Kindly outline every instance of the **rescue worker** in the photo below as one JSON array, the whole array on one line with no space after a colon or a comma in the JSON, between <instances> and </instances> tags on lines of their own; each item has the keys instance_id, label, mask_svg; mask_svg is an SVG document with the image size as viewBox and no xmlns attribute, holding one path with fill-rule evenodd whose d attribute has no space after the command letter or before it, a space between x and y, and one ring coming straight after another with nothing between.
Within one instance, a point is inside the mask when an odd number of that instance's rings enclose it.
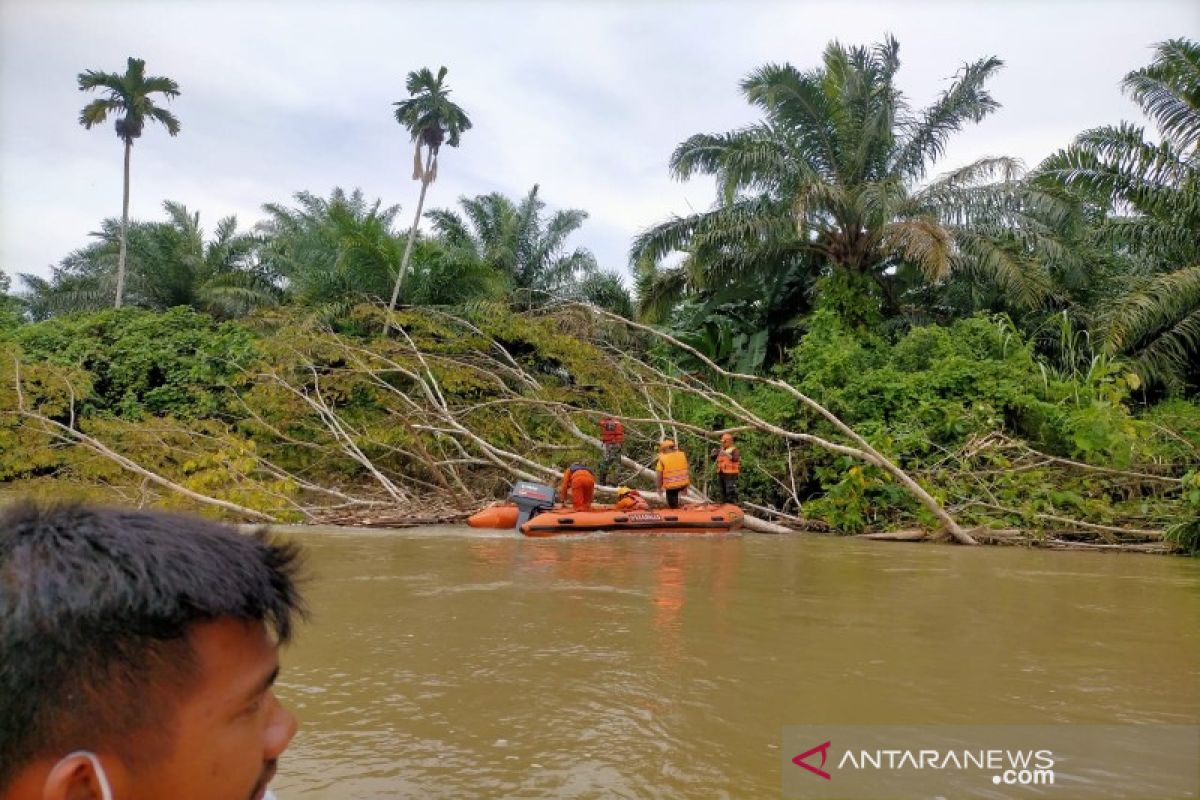
<instances>
[{"instance_id":1,"label":"rescue worker","mask_svg":"<svg viewBox=\"0 0 1200 800\"><path fill-rule=\"evenodd\" d=\"M660 443L658 460L655 467L656 473L656 487L659 492L664 492L668 508L679 509L680 495L690 484L689 470L686 454L679 450L673 440L665 439Z\"/></svg>"},{"instance_id":2,"label":"rescue worker","mask_svg":"<svg viewBox=\"0 0 1200 800\"><path fill-rule=\"evenodd\" d=\"M715 462L720 496L723 503L737 504L737 482L740 471L740 451L733 443L733 436L729 433L725 433L720 436L721 447L712 449L711 456Z\"/></svg>"},{"instance_id":3,"label":"rescue worker","mask_svg":"<svg viewBox=\"0 0 1200 800\"><path fill-rule=\"evenodd\" d=\"M573 462L564 472L561 487L561 493L563 504L570 503L573 510L578 511L590 510L596 485L595 477L591 469L585 465Z\"/></svg>"},{"instance_id":4,"label":"rescue worker","mask_svg":"<svg viewBox=\"0 0 1200 800\"><path fill-rule=\"evenodd\" d=\"M616 508L619 510L627 510L636 511L649 510L649 503L642 497L638 491L629 487L622 486L617 489L617 501Z\"/></svg>"},{"instance_id":5,"label":"rescue worker","mask_svg":"<svg viewBox=\"0 0 1200 800\"><path fill-rule=\"evenodd\" d=\"M599 423L603 453L603 457L599 465L598 473L599 483L607 486L611 469L616 466L619 474L624 440L624 431L623 424L606 413L600 416Z\"/></svg>"}]
</instances>

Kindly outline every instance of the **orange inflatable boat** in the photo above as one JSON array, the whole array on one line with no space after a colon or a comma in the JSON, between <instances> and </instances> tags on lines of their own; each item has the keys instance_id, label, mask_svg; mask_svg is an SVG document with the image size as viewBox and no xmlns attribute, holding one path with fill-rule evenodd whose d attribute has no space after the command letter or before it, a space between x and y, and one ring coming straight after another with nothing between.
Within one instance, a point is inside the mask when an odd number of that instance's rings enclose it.
<instances>
[{"instance_id":1,"label":"orange inflatable boat","mask_svg":"<svg viewBox=\"0 0 1200 800\"><path fill-rule=\"evenodd\" d=\"M739 507L731 504L696 504L677 509L664 508L638 511L618 510L612 507L596 506L587 511L577 511L563 507L555 507L530 516L519 528L524 535L534 537L580 534L598 531L633 531L649 533L682 534L708 534L735 531L742 527L743 513ZM514 503L485 508L469 518L468 523L472 528L516 529L521 510Z\"/></svg>"}]
</instances>

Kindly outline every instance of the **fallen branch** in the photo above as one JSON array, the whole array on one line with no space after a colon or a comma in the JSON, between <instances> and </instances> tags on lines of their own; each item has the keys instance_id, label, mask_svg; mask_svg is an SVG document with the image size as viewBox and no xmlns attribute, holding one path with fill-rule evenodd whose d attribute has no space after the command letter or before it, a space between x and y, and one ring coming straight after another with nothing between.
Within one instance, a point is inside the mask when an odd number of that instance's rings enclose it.
<instances>
[{"instance_id":1,"label":"fallen branch","mask_svg":"<svg viewBox=\"0 0 1200 800\"><path fill-rule=\"evenodd\" d=\"M975 541L925 489L829 410L785 381L767 377L730 371L722 367L695 348L664 332L651 326L629 320L595 306L568 300L567 305L579 307L616 323L634 328L662 340L687 353L724 378L770 386L785 392L816 412L857 445L857 449L834 445L817 437L797 435L770 424L754 415L728 396L717 392L738 412L742 419L764 430L796 440L813 442L836 452L841 452L881 467L903 486L940 521L947 533L956 541L963 544L975 544Z\"/></svg>"},{"instance_id":2,"label":"fallen branch","mask_svg":"<svg viewBox=\"0 0 1200 800\"><path fill-rule=\"evenodd\" d=\"M260 511L198 493L151 471L109 448L98 440L80 431L30 410L26 407L21 382L19 361L14 357L14 376L19 415L42 424L47 433L79 444L119 465L123 468L167 489L200 503L217 507L253 518L268 521L274 521L273 517Z\"/></svg>"}]
</instances>

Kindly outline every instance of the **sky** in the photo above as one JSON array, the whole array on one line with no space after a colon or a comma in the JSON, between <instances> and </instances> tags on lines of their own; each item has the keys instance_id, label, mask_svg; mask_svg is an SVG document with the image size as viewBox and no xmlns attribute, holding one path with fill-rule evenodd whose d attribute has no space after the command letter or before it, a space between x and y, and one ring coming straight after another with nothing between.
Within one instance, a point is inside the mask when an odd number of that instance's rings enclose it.
<instances>
[{"instance_id":1,"label":"sky","mask_svg":"<svg viewBox=\"0 0 1200 800\"><path fill-rule=\"evenodd\" d=\"M178 200L200 215L209 232L223 215L236 214L244 229L262 218L261 206L305 190L325 196L337 185L403 207L399 219L411 218L420 185L411 180L411 143L392 115L392 103L405 98L404 76L418 67L446 65L453 96L475 123L457 149L445 148L426 208L453 207L459 198L497 191L518 198L537 183L549 209L581 208L591 215L570 243L592 249L603 267L625 271L631 237L670 216L709 208L715 198L711 179L672 180L667 163L674 146L694 133L728 131L758 119L737 88L742 77L768 61L815 68L828 41L870 45L890 33L900 42L899 86L918 108L932 101L964 63L995 54L1007 65L989 85L1002 109L955 138L934 172L946 171L986 155L1014 155L1031 167L1089 127L1142 118L1118 86L1124 74L1149 62L1154 43L1173 37L1200 38L1200 4L1192 0L1060 0L988 2L905 0L890 3L643 0L371 2L109 0L0 0L0 271L42 275L121 209L122 147L110 125L85 131L76 120L90 97L77 89L76 76L85 70L123 71L129 55L145 59L148 73L175 78L183 94L169 105L183 125L177 138L152 125L132 149L131 218L161 220L163 200Z\"/></svg>"}]
</instances>

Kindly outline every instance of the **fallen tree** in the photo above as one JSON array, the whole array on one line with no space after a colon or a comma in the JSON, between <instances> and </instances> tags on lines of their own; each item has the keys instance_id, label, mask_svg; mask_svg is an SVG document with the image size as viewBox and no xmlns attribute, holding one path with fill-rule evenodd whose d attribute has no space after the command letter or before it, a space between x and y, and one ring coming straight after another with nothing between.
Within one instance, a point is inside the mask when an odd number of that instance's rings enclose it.
<instances>
[{"instance_id":1,"label":"fallen tree","mask_svg":"<svg viewBox=\"0 0 1200 800\"><path fill-rule=\"evenodd\" d=\"M381 310L362 306L334 330L299 318L269 319L258 329L252 357L228 359L221 380L203 387L214 396L182 405L180 418L96 414L96 386L84 369L8 355L12 413L0 412L0 440L26 462L31 485L49 481L88 483L129 502L197 505L248 520L386 524L452 519L505 495L512 480L557 483L565 462L598 460L601 447L595 422L601 410L625 421L628 439L616 483L651 487L657 441L670 435L691 454L694 480L689 497L705 500L708 453L723 432L736 433L748 456L743 477L759 488L743 500L753 531L830 530L830 523L804 513L814 497L814 468L854 477L859 463L874 486L895 487L897 507L909 508L888 528L905 528L904 540L947 537L956 542L1079 542L1146 549L1169 523L1162 498L1178 497L1186 482L1178 466L1157 462L1102 467L1040 449L1001 433L969 437L955 452L907 464L838 414L786 379L731 372L673 335L579 304L561 303L523 314L484 308L457 315L429 308L395 313L395 337L381 339ZM1014 501L1008 484L1016 476L1035 489L1064 477L1128 496L1155 498L1146 513L1098 516L1069 512L1052 503ZM601 499L613 496L613 485L598 487ZM1185 446L1191 439L1169 430Z\"/></svg>"}]
</instances>

